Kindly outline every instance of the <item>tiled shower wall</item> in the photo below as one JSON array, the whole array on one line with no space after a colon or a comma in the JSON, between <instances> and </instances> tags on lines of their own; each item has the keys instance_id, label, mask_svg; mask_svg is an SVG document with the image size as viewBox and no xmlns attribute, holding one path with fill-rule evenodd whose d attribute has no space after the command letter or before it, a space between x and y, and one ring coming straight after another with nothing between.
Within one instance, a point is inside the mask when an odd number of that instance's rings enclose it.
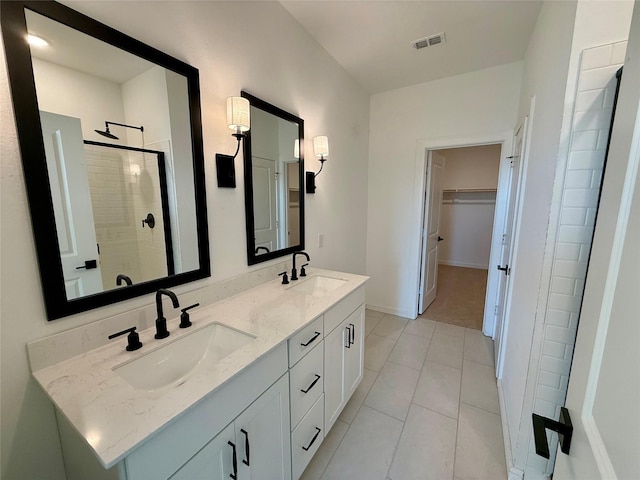
<instances>
[{"instance_id":1,"label":"tiled shower wall","mask_svg":"<svg viewBox=\"0 0 640 480\"><path fill-rule=\"evenodd\" d=\"M544 416L557 419L565 400L590 250L591 246L616 86L616 73L623 63L627 45L626 41L583 50L571 132L570 150L565 172L561 207L553 260L551 282L545 316L543 343L538 377L535 391L534 412ZM531 434L527 464L532 470L552 472L557 442L550 442L551 460L547 460L535 454L535 445Z\"/></svg>"},{"instance_id":2,"label":"tiled shower wall","mask_svg":"<svg viewBox=\"0 0 640 480\"><path fill-rule=\"evenodd\" d=\"M167 270L158 169L156 156L144 156L136 152L130 153L98 146L86 146L85 151L97 242L100 246L100 263L104 289L116 288L116 276L121 273L129 276L135 283L166 276ZM156 228L142 227L142 220L150 212L154 214L156 221ZM140 175L132 176L130 168L131 162L140 166Z\"/></svg>"}]
</instances>

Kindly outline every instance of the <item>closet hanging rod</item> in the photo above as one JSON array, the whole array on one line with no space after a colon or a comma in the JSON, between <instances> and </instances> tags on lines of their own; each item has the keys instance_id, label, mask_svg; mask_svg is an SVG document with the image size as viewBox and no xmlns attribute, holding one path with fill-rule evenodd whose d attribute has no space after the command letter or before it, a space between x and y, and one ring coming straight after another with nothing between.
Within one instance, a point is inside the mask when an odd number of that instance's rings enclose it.
<instances>
[{"instance_id":1,"label":"closet hanging rod","mask_svg":"<svg viewBox=\"0 0 640 480\"><path fill-rule=\"evenodd\" d=\"M459 188L455 189L443 189L443 192L448 193L456 193L461 192L459 193L472 192L497 192L497 188Z\"/></svg>"}]
</instances>

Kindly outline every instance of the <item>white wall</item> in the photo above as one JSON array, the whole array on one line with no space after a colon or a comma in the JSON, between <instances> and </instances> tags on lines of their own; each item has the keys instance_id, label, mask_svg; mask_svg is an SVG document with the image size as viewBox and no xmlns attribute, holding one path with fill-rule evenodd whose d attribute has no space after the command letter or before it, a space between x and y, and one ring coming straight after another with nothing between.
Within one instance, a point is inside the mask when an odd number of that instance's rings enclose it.
<instances>
[{"instance_id":1,"label":"white wall","mask_svg":"<svg viewBox=\"0 0 640 480\"><path fill-rule=\"evenodd\" d=\"M519 116L521 120L528 113L531 97L535 95L535 109L526 177L520 232L512 270L512 310L506 331L504 371L500 381L513 456L508 461L525 472L528 478L541 478L548 463L533 453L531 438L531 415L537 390L539 413L553 416L544 402L559 401L559 391L566 388L566 379L561 378L565 367L570 368L570 356L559 358L558 347L567 352L567 345L572 345L574 339L563 329L551 327L547 344L543 353L545 312L550 300L551 280L555 242L559 223L565 169L569 147L573 107L575 100L580 54L585 47L626 38L632 2L583 1L575 2L551 2L544 3L527 51ZM555 392L547 388L555 379L559 382ZM540 368L543 354L546 358L544 372ZM561 256L567 253L564 247L558 250ZM554 289L562 288L556 283Z\"/></svg>"},{"instance_id":2,"label":"white wall","mask_svg":"<svg viewBox=\"0 0 640 480\"><path fill-rule=\"evenodd\" d=\"M174 289L179 296L198 287L208 288L218 281L256 269L247 267L245 242L244 195L241 181L236 189L217 189L214 153L233 153L236 143L226 125L225 99L244 89L305 119L305 137L328 134L331 144L331 156L318 180L316 195L306 195L307 242L312 265L360 273L365 271L368 126L369 96L328 55L277 2L154 2L152 9L147 2L72 2L72 7L181 59L198 68L200 74L207 194L213 277ZM0 68L1 204L1 367L2 469L0 475L4 480L46 479L61 480L65 478L52 405L30 378L25 346L26 342L154 302L151 295L52 322L46 320L26 196L6 73L6 64ZM319 232L325 233L325 248L318 249L314 240ZM313 158L310 142L305 142L305 158ZM242 162L236 159L236 175L242 179ZM307 161L307 170L317 169L317 161Z\"/></svg>"},{"instance_id":3,"label":"white wall","mask_svg":"<svg viewBox=\"0 0 640 480\"><path fill-rule=\"evenodd\" d=\"M399 315L412 316L418 297L420 207L415 190L416 156L423 158L422 152L416 152L420 142L441 139L441 146L455 145L453 138L497 135L515 127L522 72L522 62L509 64L378 94L371 96L369 152L369 188L367 234L367 274L372 277L367 288L367 303L374 308Z\"/></svg>"},{"instance_id":4,"label":"white wall","mask_svg":"<svg viewBox=\"0 0 640 480\"><path fill-rule=\"evenodd\" d=\"M445 172L443 180L443 189L454 189L458 188L469 189L497 189L498 183L498 173L500 165L501 145L489 145L439 150L439 153L446 158Z\"/></svg>"},{"instance_id":5,"label":"white wall","mask_svg":"<svg viewBox=\"0 0 640 480\"><path fill-rule=\"evenodd\" d=\"M441 209L440 224L440 234L445 240L439 244L438 259L440 264L472 268L488 269L494 220L496 191L498 184L498 173L500 162L501 144L441 150L437 151L445 158L443 181L443 189L488 189L494 192L480 192L446 193Z\"/></svg>"},{"instance_id":6,"label":"white wall","mask_svg":"<svg viewBox=\"0 0 640 480\"><path fill-rule=\"evenodd\" d=\"M551 2L543 3L526 55L519 117L521 121L528 112L531 99L535 95L535 110L532 124L528 162L526 166L522 196L521 226L512 258L512 283L511 312L503 335L505 348L504 372L501 381L503 397L506 407L503 413L508 423L510 443L515 450L517 436L520 425L528 364L542 270L542 264L555 169L557 161L572 33L576 2Z\"/></svg>"},{"instance_id":7,"label":"white wall","mask_svg":"<svg viewBox=\"0 0 640 480\"><path fill-rule=\"evenodd\" d=\"M34 58L33 63L40 110L56 113L82 119L83 139L103 142L106 138L96 133L95 129L104 130L106 120L124 119L124 112L121 87L119 84L72 69ZM127 143L115 141L113 143Z\"/></svg>"},{"instance_id":8,"label":"white wall","mask_svg":"<svg viewBox=\"0 0 640 480\"><path fill-rule=\"evenodd\" d=\"M594 147L587 146L587 135L598 129L608 130L607 105L612 99L602 99L601 107L588 101L605 84L611 82L611 72L621 60L620 45L591 52L585 57L581 56L586 49L627 39L629 29L633 1L577 1L563 105L563 114L550 210L544 255L542 263L538 298L534 307L537 312L533 329L533 343L527 365L523 349L508 359L530 372L526 381L517 447L514 451L517 464L525 469L527 478L538 479L546 472L553 472L553 460L548 461L536 455L531 432L530 415L532 411L546 416L557 417L560 405L564 404L580 307L595 211L590 209L597 200L604 141L601 137ZM593 176L589 188L581 188L580 177ZM581 226L577 223L580 211L586 214ZM567 288L573 281L574 293L569 296ZM517 322L522 326L522 316L518 313ZM580 250L578 257L573 257L576 248ZM587 155L589 148L595 149L592 155ZM552 445L552 460L556 445ZM603 52L610 55L603 60ZM586 92L579 96L578 90Z\"/></svg>"}]
</instances>

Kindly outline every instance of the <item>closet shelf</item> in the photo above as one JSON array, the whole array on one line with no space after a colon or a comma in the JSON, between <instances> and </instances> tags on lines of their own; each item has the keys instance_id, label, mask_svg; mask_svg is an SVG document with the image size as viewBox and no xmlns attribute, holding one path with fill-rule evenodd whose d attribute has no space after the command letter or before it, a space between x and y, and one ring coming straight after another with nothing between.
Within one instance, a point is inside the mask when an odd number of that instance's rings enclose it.
<instances>
[{"instance_id":1,"label":"closet shelf","mask_svg":"<svg viewBox=\"0 0 640 480\"><path fill-rule=\"evenodd\" d=\"M443 193L463 193L470 192L468 193L477 192L490 192L494 193L497 192L497 188L486 189L464 188L459 188L457 189L443 189Z\"/></svg>"},{"instance_id":2,"label":"closet shelf","mask_svg":"<svg viewBox=\"0 0 640 480\"><path fill-rule=\"evenodd\" d=\"M495 204L496 199L497 189L465 189L462 188L458 189L443 189L442 204Z\"/></svg>"}]
</instances>

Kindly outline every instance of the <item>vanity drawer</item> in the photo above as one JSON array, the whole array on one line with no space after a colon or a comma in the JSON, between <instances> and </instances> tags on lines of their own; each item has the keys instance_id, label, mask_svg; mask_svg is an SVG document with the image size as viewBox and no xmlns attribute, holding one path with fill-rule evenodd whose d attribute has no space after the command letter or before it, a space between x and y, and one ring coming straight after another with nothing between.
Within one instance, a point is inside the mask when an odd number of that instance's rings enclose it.
<instances>
[{"instance_id":1,"label":"vanity drawer","mask_svg":"<svg viewBox=\"0 0 640 480\"><path fill-rule=\"evenodd\" d=\"M320 316L288 340L289 350L289 367L291 367L297 363L300 359L313 349L322 340L324 331L323 328L324 323L322 315Z\"/></svg>"},{"instance_id":2,"label":"vanity drawer","mask_svg":"<svg viewBox=\"0 0 640 480\"><path fill-rule=\"evenodd\" d=\"M290 391L291 425L293 430L298 423L323 392L324 378L324 354L323 341L321 340L307 355L290 370Z\"/></svg>"},{"instance_id":3,"label":"vanity drawer","mask_svg":"<svg viewBox=\"0 0 640 480\"><path fill-rule=\"evenodd\" d=\"M325 434L323 430L324 424L324 395L321 395L311 409L291 434L292 464L292 476L293 480L297 480L302 474L323 441Z\"/></svg>"},{"instance_id":4,"label":"vanity drawer","mask_svg":"<svg viewBox=\"0 0 640 480\"><path fill-rule=\"evenodd\" d=\"M324 327L325 335L327 335L348 317L358 307L365 302L365 288L362 286L350 294L334 306L324 314Z\"/></svg>"}]
</instances>

